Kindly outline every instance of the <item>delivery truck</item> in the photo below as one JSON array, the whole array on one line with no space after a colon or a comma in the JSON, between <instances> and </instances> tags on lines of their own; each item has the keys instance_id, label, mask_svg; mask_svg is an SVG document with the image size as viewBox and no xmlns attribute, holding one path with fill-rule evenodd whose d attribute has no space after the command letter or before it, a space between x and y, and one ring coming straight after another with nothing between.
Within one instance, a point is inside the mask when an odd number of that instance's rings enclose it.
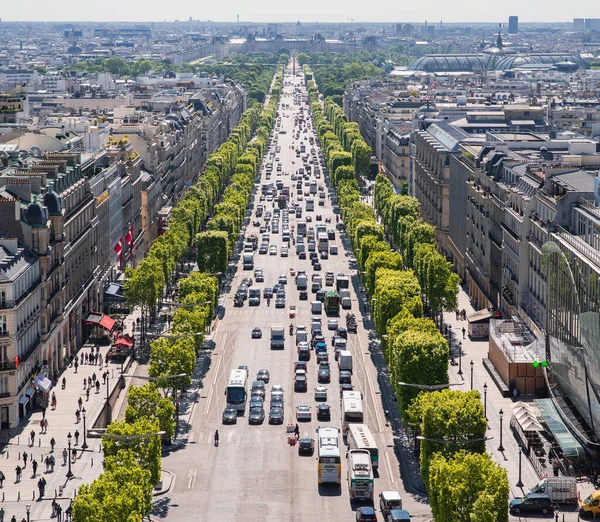
<instances>
[{"instance_id":1,"label":"delivery truck","mask_svg":"<svg viewBox=\"0 0 600 522\"><path fill-rule=\"evenodd\" d=\"M338 356L338 363L340 371L345 370L350 371L352 374L353 369L353 365L352 356L351 352L347 350L340 350Z\"/></svg>"},{"instance_id":2,"label":"delivery truck","mask_svg":"<svg viewBox=\"0 0 600 522\"><path fill-rule=\"evenodd\" d=\"M542 494L547 495L553 503L574 503L578 501L578 494L576 477L572 476L561 476L557 477L551 476L543 479L526 494L527 497L531 495Z\"/></svg>"}]
</instances>

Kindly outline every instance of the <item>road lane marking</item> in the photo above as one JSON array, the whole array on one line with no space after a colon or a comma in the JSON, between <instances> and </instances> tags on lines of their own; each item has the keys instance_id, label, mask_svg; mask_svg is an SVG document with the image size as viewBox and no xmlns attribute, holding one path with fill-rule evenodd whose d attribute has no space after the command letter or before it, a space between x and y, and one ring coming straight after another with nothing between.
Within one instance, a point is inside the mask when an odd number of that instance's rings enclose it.
<instances>
[{"instance_id":1,"label":"road lane marking","mask_svg":"<svg viewBox=\"0 0 600 522\"><path fill-rule=\"evenodd\" d=\"M188 489L192 489L194 485L197 474L197 472L196 468L191 468L188 473Z\"/></svg>"},{"instance_id":2,"label":"road lane marking","mask_svg":"<svg viewBox=\"0 0 600 522\"><path fill-rule=\"evenodd\" d=\"M394 479L390 462L387 452L384 452L386 463L390 477L391 483L394 484Z\"/></svg>"},{"instance_id":3,"label":"road lane marking","mask_svg":"<svg viewBox=\"0 0 600 522\"><path fill-rule=\"evenodd\" d=\"M365 366L365 374L369 391L373 400L374 405L375 415L377 426L379 432L383 431L382 429L382 425L378 409L379 410L376 399L375 400L376 395L369 376L369 372L367 371L366 362L363 351L362 346L359 335L357 335L357 339L361 355L362 355Z\"/></svg>"}]
</instances>

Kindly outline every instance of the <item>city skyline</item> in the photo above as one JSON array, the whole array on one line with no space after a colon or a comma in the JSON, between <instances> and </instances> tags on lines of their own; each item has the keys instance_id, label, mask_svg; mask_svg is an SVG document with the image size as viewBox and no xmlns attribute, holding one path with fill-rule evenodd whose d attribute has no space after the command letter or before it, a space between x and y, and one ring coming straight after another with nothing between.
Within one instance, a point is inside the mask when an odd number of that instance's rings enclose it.
<instances>
[{"instance_id":1,"label":"city skyline","mask_svg":"<svg viewBox=\"0 0 600 522\"><path fill-rule=\"evenodd\" d=\"M423 22L437 23L441 20L448 23L507 23L509 16L517 15L522 23L569 23L574 18L589 18L600 17L600 9L592 7L592 2L580 2L565 16L564 10L557 4L534 2L524 4L515 0L506 1L499 7L484 3L473 3L461 9L440 0L421 5L398 8L386 0L371 2L367 11L360 7L353 7L339 1L329 2L325 11L321 4L313 0L304 3L302 11L293 10L274 0L265 0L258 5L250 5L239 0L229 1L227 10L223 10L220 5L206 5L199 9L197 5L190 2L178 3L178 10L161 8L163 4L153 1L143 3L138 0L124 4L112 0L99 4L93 4L82 10L79 3L69 0L63 2L61 10L56 10L52 5L40 0L34 0L26 4L11 4L4 6L1 19L5 21L43 22L159 22L188 21L189 17L195 20L210 20L216 22L235 22L238 15L240 22L254 23L259 22L282 23L298 21L308 23L320 22L325 23L349 22L362 23ZM169 16L156 15L162 11Z\"/></svg>"}]
</instances>

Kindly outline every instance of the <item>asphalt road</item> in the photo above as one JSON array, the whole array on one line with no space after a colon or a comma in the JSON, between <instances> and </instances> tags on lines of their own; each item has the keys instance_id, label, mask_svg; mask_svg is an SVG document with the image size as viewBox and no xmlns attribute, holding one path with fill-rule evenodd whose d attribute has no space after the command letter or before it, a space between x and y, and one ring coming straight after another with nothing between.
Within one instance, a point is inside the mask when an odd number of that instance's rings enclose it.
<instances>
[{"instance_id":1,"label":"asphalt road","mask_svg":"<svg viewBox=\"0 0 600 522\"><path fill-rule=\"evenodd\" d=\"M255 254L255 266L264 269L265 281L254 285L272 287L281 274L287 274L286 308L276 310L273 299L269 308L263 298L259 307L233 307L233 296L242 278L255 276L238 264L232 287L225 300L224 314L213 335L214 345L198 400L194 403L186 445L166 456L162 466L176 475L171 491L157 502L153 519L212 521L270 520L276 521L322 520L327 521L354 520L356 505L350 502L346 480L347 472L344 448L342 444L342 487L318 487L316 457L299 457L296 447L289 447L285 424L295 423L295 407L304 403L312 408L313 421L300 423L300 434L315 437L316 426L327 425L341 428L341 420L337 364L333 357L330 332L326 330L327 315L322 314L324 334L327 339L332 372L327 401L332 410L332 422L317 422L313 389L317 384L317 364L313 355L308 365L308 393L293 392L293 367L297 358L294 339L288 335L288 305L295 305L299 309L293 325L303 325L310 329L312 293L307 301L300 301L289 268L304 269L309 277L313 273L310 261L297 259L294 246L290 244L290 257ZM349 334L348 344L354 360L353 386L364 393L365 419L376 439L380 452L379 476L375 480L375 497L383 490L398 490L403 497L405 509L427 521L430 510L420 497L405 492L399 463L394 450L395 441L390 427L386 425L378 372L373 362L377 358L369 351L369 332L364 328L357 294L351 284L352 310L359 320L358 334ZM239 365L248 365L251 382L260 368L267 368L272 376L267 391L274 384L281 384L285 390L285 421L283 426L248 425L247 415L239 418L236 425L225 426L220 422L225 403L225 389L230 370ZM294 139L294 115L298 110L291 94L296 86L306 95L302 76L293 77L288 73L283 94L280 104L290 104L290 109L280 109L281 128L273 132L282 151L276 155L281 159L284 185L292 185L291 175L301 165L290 145L304 141L309 152L308 138L312 128L298 140ZM335 242L339 247L339 254L323 261L322 278L329 271L356 276L356 268L337 231ZM286 345L284 351L272 351L269 346L270 326L279 324L286 327ZM303 212L303 218L311 214L313 227L318 214L332 220L328 228L335 228L335 216L327 189L326 206L318 206L315 199L315 212ZM263 331L262 339L251 340L251 330L258 325ZM271 234L271 244L282 246L281 234ZM217 428L220 434L220 446L213 447L213 435ZM245 234L258 233L258 229L250 225ZM341 310L340 324L345 325L345 310ZM296 226L296 217L290 217L290 226ZM259 204L260 184L254 204ZM296 201L295 181L291 200ZM266 172L262 170L262 182L266 182ZM275 168L270 181L278 177ZM271 210L271 202L265 202L267 210ZM322 177L316 183L326 185Z\"/></svg>"}]
</instances>

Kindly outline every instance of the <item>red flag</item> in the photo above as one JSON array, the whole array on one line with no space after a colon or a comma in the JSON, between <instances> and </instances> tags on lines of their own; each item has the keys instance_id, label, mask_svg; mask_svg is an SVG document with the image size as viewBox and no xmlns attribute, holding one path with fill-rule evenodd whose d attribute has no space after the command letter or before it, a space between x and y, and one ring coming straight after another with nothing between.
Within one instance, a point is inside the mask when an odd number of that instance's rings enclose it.
<instances>
[{"instance_id":1,"label":"red flag","mask_svg":"<svg viewBox=\"0 0 600 522\"><path fill-rule=\"evenodd\" d=\"M133 238L133 227L131 226L128 230L125 239L125 241L131 246Z\"/></svg>"},{"instance_id":2,"label":"red flag","mask_svg":"<svg viewBox=\"0 0 600 522\"><path fill-rule=\"evenodd\" d=\"M120 237L117 243L114 248L115 253L120 256L121 256L122 250L122 237Z\"/></svg>"}]
</instances>

